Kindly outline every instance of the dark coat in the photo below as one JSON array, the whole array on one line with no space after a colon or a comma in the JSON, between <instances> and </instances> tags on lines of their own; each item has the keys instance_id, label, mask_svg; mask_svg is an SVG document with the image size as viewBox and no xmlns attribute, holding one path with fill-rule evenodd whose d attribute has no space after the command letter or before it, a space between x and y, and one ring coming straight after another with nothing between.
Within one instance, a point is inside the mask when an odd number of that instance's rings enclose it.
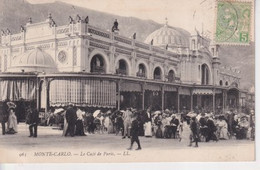
<instances>
[{"instance_id":1,"label":"dark coat","mask_svg":"<svg viewBox=\"0 0 260 170\"><path fill-rule=\"evenodd\" d=\"M147 122L151 121L151 117L152 119L151 114L152 113L145 112L144 115L144 121ZM149 116L148 117L148 115L149 115Z\"/></svg>"},{"instance_id":2,"label":"dark coat","mask_svg":"<svg viewBox=\"0 0 260 170\"><path fill-rule=\"evenodd\" d=\"M72 123L76 123L77 117L76 110L71 107L69 107L66 112L66 116L65 116L67 121L69 124Z\"/></svg>"},{"instance_id":3,"label":"dark coat","mask_svg":"<svg viewBox=\"0 0 260 170\"><path fill-rule=\"evenodd\" d=\"M139 133L139 124L137 119L136 119L132 121L131 128L131 136L136 137L138 137Z\"/></svg>"},{"instance_id":4,"label":"dark coat","mask_svg":"<svg viewBox=\"0 0 260 170\"><path fill-rule=\"evenodd\" d=\"M210 132L215 132L217 129L213 121L214 120L208 119L207 121L207 125Z\"/></svg>"},{"instance_id":5,"label":"dark coat","mask_svg":"<svg viewBox=\"0 0 260 170\"><path fill-rule=\"evenodd\" d=\"M38 124L39 122L39 113L37 109L29 109L27 114L28 114L26 119L26 123L30 125L33 124Z\"/></svg>"},{"instance_id":6,"label":"dark coat","mask_svg":"<svg viewBox=\"0 0 260 170\"><path fill-rule=\"evenodd\" d=\"M190 128L192 132L194 135L198 135L199 131L199 126L201 125L197 122L198 121L192 120L190 124Z\"/></svg>"},{"instance_id":7,"label":"dark coat","mask_svg":"<svg viewBox=\"0 0 260 170\"><path fill-rule=\"evenodd\" d=\"M201 117L199 121L200 124L203 128L203 126L207 126L207 122L205 118L206 117Z\"/></svg>"},{"instance_id":8,"label":"dark coat","mask_svg":"<svg viewBox=\"0 0 260 170\"><path fill-rule=\"evenodd\" d=\"M7 107L5 103L1 101L0 104L0 122L7 122L8 120L8 114Z\"/></svg>"},{"instance_id":9,"label":"dark coat","mask_svg":"<svg viewBox=\"0 0 260 170\"><path fill-rule=\"evenodd\" d=\"M171 124L175 124L177 127L179 124L179 120L175 118L170 121Z\"/></svg>"}]
</instances>

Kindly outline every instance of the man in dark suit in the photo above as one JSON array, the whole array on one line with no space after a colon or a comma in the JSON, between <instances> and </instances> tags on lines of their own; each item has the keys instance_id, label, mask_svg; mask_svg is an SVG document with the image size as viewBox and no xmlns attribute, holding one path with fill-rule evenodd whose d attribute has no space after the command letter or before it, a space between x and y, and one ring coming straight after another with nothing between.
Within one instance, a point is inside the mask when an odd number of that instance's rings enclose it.
<instances>
[{"instance_id":1,"label":"man in dark suit","mask_svg":"<svg viewBox=\"0 0 260 170\"><path fill-rule=\"evenodd\" d=\"M139 147L135 150L141 150L141 147L140 142L138 137L139 131L139 126L138 126L139 124L137 119L137 115L135 114L133 114L132 117L131 132L131 143L129 148L127 149L130 150L131 150L133 146L133 143L136 142L138 146Z\"/></svg>"},{"instance_id":2,"label":"man in dark suit","mask_svg":"<svg viewBox=\"0 0 260 170\"><path fill-rule=\"evenodd\" d=\"M6 105L3 101L0 101L0 120L2 128L2 133L4 136L6 132L6 128L5 123L7 122L8 118L7 106Z\"/></svg>"},{"instance_id":3,"label":"man in dark suit","mask_svg":"<svg viewBox=\"0 0 260 170\"><path fill-rule=\"evenodd\" d=\"M29 106L28 110L27 111L28 116L27 114L27 116L26 123L29 124L29 130L30 134L29 137L35 137L36 139L37 135L37 129L39 121L39 113L37 109L36 108L32 108L32 106Z\"/></svg>"},{"instance_id":4,"label":"man in dark suit","mask_svg":"<svg viewBox=\"0 0 260 170\"><path fill-rule=\"evenodd\" d=\"M66 113L66 115L65 116L68 123L68 128L65 134L66 137L68 134L69 133L71 137L74 137L75 130L75 126L77 119L76 109L71 105L70 105L67 110Z\"/></svg>"}]
</instances>

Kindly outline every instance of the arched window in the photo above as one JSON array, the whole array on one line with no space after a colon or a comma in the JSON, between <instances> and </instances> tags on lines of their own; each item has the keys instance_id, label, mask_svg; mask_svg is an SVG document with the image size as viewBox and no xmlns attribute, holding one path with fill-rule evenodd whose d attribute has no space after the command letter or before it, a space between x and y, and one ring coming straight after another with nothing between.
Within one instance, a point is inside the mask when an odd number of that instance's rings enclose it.
<instances>
[{"instance_id":1,"label":"arched window","mask_svg":"<svg viewBox=\"0 0 260 170\"><path fill-rule=\"evenodd\" d=\"M146 69L144 64L139 64L138 69L137 76L140 77L146 77Z\"/></svg>"},{"instance_id":2,"label":"arched window","mask_svg":"<svg viewBox=\"0 0 260 170\"><path fill-rule=\"evenodd\" d=\"M168 80L169 82L173 82L175 79L175 74L173 70L170 70L168 74Z\"/></svg>"},{"instance_id":3,"label":"arched window","mask_svg":"<svg viewBox=\"0 0 260 170\"><path fill-rule=\"evenodd\" d=\"M129 74L127 73L128 71L127 64L125 60L121 59L120 59L118 63L118 69L116 71L117 74L121 74L125 75Z\"/></svg>"},{"instance_id":4,"label":"arched window","mask_svg":"<svg viewBox=\"0 0 260 170\"><path fill-rule=\"evenodd\" d=\"M219 85L222 86L223 85L223 81L221 80L220 79Z\"/></svg>"},{"instance_id":5,"label":"arched window","mask_svg":"<svg viewBox=\"0 0 260 170\"><path fill-rule=\"evenodd\" d=\"M91 73L105 73L106 67L105 62L103 56L99 55L101 54L97 54L94 56L93 57L91 61Z\"/></svg>"},{"instance_id":6,"label":"arched window","mask_svg":"<svg viewBox=\"0 0 260 170\"><path fill-rule=\"evenodd\" d=\"M160 80L162 78L161 75L161 71L160 67L156 67L154 71L154 79Z\"/></svg>"},{"instance_id":7,"label":"arched window","mask_svg":"<svg viewBox=\"0 0 260 170\"><path fill-rule=\"evenodd\" d=\"M225 84L227 87L229 85L228 81L226 81Z\"/></svg>"},{"instance_id":8,"label":"arched window","mask_svg":"<svg viewBox=\"0 0 260 170\"><path fill-rule=\"evenodd\" d=\"M209 73L209 69L207 65L205 64L203 64L201 68L202 75L201 78L201 84L204 85L208 85L209 83L209 75L210 77Z\"/></svg>"}]
</instances>

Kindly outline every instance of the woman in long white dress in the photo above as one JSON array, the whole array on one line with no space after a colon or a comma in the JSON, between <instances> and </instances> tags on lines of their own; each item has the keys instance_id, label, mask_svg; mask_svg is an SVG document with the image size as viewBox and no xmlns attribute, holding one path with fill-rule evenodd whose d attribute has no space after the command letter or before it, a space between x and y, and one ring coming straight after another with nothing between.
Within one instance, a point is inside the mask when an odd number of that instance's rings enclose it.
<instances>
[{"instance_id":1,"label":"woman in long white dress","mask_svg":"<svg viewBox=\"0 0 260 170\"><path fill-rule=\"evenodd\" d=\"M222 139L228 139L228 127L227 123L224 119L220 119L217 123L217 125L218 125L220 129L219 130L219 138Z\"/></svg>"},{"instance_id":2,"label":"woman in long white dress","mask_svg":"<svg viewBox=\"0 0 260 170\"><path fill-rule=\"evenodd\" d=\"M18 132L17 125L17 118L15 114L14 108L10 108L9 111L9 115L7 125L8 130L7 128L7 134L13 134Z\"/></svg>"}]
</instances>

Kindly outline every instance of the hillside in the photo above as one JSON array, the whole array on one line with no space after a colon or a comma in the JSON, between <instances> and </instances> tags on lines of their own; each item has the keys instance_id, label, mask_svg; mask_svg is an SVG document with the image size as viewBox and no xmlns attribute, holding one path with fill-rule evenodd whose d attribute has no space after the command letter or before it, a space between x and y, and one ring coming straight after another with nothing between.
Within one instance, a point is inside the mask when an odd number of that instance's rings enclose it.
<instances>
[{"instance_id":1,"label":"hillside","mask_svg":"<svg viewBox=\"0 0 260 170\"><path fill-rule=\"evenodd\" d=\"M117 19L119 23L120 34L128 37L137 32L137 40L144 41L147 36L154 31L162 26L162 25L155 22L151 20L142 20L137 18L131 17L125 17L119 16L120 14L116 15L100 12L92 10L86 8L74 7L72 5L60 2L51 3L47 4L31 4L26 2L26 0L0 0L0 29L4 29L8 28L14 33L19 31L20 25L24 25L27 21L29 17L32 17L33 22L37 22L42 21L46 19L49 13L51 13L57 25L63 25L68 23L68 16L75 17L77 13L82 16L89 16L89 21L91 25L102 28L106 30L110 30L112 26L115 19ZM254 43L251 43L250 48L241 46L221 46L220 53L222 64L234 67L242 71L242 78L241 83L242 87L248 88L254 84Z\"/></svg>"}]
</instances>

